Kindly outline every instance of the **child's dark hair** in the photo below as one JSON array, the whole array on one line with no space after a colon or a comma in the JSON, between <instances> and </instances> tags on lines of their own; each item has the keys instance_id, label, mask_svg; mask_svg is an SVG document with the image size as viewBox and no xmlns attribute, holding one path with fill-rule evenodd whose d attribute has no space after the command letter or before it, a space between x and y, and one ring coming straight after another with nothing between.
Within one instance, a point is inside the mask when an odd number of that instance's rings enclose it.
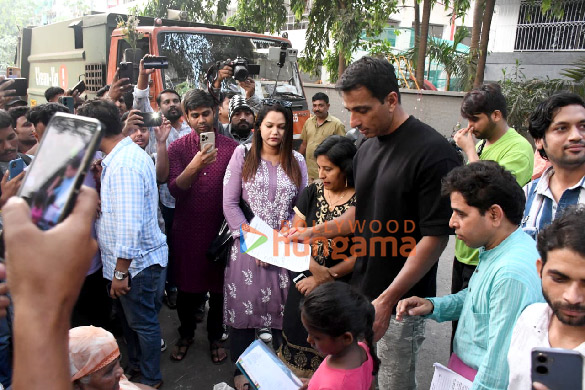
<instances>
[{"instance_id":1,"label":"child's dark hair","mask_svg":"<svg viewBox=\"0 0 585 390\"><path fill-rule=\"evenodd\" d=\"M375 352L373 342L373 325L375 317L375 311L373 306L367 298L352 288L347 283L339 282L331 282L319 286L306 296L301 305L301 310L306 323L312 328L333 337L338 337L349 331L356 340L363 337L370 351L373 361L373 375L377 374L380 362Z\"/></svg>"}]
</instances>

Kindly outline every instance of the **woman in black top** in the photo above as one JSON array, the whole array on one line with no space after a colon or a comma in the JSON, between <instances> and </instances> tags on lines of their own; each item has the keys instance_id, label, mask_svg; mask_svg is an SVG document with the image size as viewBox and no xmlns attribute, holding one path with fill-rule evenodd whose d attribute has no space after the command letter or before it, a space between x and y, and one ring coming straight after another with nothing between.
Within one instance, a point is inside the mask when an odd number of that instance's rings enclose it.
<instances>
[{"instance_id":1,"label":"woman in black top","mask_svg":"<svg viewBox=\"0 0 585 390\"><path fill-rule=\"evenodd\" d=\"M312 256L310 270L303 273L292 273L291 280L295 281L290 287L284 311L283 330L283 343L278 352L279 356L298 377L310 378L324 358L307 343L307 333L301 322L300 304L303 297L319 285L336 279L348 282L356 259L350 256L351 240L347 237L339 237L334 239L315 241L312 245ZM353 158L356 152L356 148L350 139L337 135L326 138L315 150L315 155L319 169L319 181L307 186L300 196L294 209L296 215L293 220L293 227L313 226L340 216L355 204L355 191L353 183ZM332 224L332 230L336 227Z\"/></svg>"}]
</instances>

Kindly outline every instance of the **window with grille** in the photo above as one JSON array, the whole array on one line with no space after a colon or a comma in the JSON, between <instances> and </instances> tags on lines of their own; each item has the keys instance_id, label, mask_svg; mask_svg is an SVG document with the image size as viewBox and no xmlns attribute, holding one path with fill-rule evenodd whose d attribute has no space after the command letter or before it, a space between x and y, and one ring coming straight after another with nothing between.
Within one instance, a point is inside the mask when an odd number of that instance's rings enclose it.
<instances>
[{"instance_id":1,"label":"window with grille","mask_svg":"<svg viewBox=\"0 0 585 390\"><path fill-rule=\"evenodd\" d=\"M515 51L568 51L585 50L585 1L581 0L562 0L564 13L561 17L554 16L550 12L543 15L541 11L541 2L537 1L530 1L522 0L520 7L516 34L515 47Z\"/></svg>"}]
</instances>

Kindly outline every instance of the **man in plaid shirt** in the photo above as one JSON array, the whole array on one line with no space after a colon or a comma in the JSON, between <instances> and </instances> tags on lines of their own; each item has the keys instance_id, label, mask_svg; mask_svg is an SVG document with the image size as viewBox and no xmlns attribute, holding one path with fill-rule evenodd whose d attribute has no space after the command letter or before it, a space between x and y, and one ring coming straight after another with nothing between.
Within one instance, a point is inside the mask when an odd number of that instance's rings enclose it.
<instances>
[{"instance_id":1,"label":"man in plaid shirt","mask_svg":"<svg viewBox=\"0 0 585 390\"><path fill-rule=\"evenodd\" d=\"M149 156L129 138L122 135L122 126L116 106L108 100L96 100L85 103L79 110L80 115L99 119L103 124L103 137L99 149L107 155L102 161L101 186L101 213L96 223L98 241L102 257L104 278L111 280L110 296L118 300L128 325L124 330L128 345L129 369L136 373L141 372L143 383L158 389L162 384L162 376L160 370L160 347L161 333L158 315L161 306L165 280L168 252L165 235L160 231L157 221L158 193L154 166Z\"/></svg>"}]
</instances>

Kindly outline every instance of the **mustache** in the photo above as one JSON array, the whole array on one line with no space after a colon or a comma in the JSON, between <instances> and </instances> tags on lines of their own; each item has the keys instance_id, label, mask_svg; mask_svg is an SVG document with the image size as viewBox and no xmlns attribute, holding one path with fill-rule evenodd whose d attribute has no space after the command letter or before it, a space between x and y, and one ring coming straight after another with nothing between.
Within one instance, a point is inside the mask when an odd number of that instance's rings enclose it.
<instances>
[{"instance_id":1,"label":"mustache","mask_svg":"<svg viewBox=\"0 0 585 390\"><path fill-rule=\"evenodd\" d=\"M574 146L584 146L585 148L585 141L579 141L575 142L571 142L567 145L565 145L565 149L566 148Z\"/></svg>"},{"instance_id":2,"label":"mustache","mask_svg":"<svg viewBox=\"0 0 585 390\"><path fill-rule=\"evenodd\" d=\"M585 313L585 306L578 304L566 304L556 303L553 305L553 309L557 311L559 310L563 310L579 312Z\"/></svg>"}]
</instances>

